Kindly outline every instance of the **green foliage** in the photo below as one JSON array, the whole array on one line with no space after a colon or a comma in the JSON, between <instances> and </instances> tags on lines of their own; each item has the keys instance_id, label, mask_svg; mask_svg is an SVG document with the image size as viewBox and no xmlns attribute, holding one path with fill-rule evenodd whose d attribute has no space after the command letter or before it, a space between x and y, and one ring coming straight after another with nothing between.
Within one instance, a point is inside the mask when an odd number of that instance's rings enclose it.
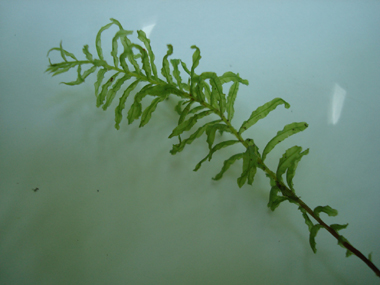
<instances>
[{"instance_id":1,"label":"green foliage","mask_svg":"<svg viewBox=\"0 0 380 285\"><path fill-rule=\"evenodd\" d=\"M312 211L295 193L293 181L298 164L303 156L308 154L309 148L302 152L302 147L296 146L288 148L279 160L276 172L271 171L264 162L268 154L281 142L290 136L307 129L308 124L304 122L295 122L288 124L269 141L261 153L252 138L242 138L243 133L281 105L287 109L291 107L284 99L276 98L256 108L237 130L231 123L235 115L234 105L240 84L248 85L248 81L229 71L220 76L213 72L196 73L196 69L200 63L201 55L200 49L194 45L190 48L194 50L190 69L181 59L168 59L173 53L173 45L167 45L167 52L162 61L162 67L160 76L154 61L155 57L148 39L143 31L137 31L139 43L134 43L128 38L133 32L124 29L117 20L111 18L111 22L100 29L95 40L97 58L90 52L88 44L82 48L86 60L79 60L71 53L62 48L62 44L49 50L48 55L53 51L58 51L63 61L58 63L50 63L46 71L55 76L75 68L77 72L77 79L70 82L62 82L67 85L77 85L83 83L89 75L96 72L95 93L97 106L106 111L117 96L119 101L115 109L115 129L120 128L127 99L136 91L126 117L129 125L140 118L140 127L145 126L150 121L157 106L173 95L179 99L175 109L179 116L178 123L168 138L178 137L178 143L174 144L170 152L174 155L181 151L195 140L205 134L209 152L194 168L196 172L206 160L210 161L215 152L233 145L240 144L246 150L233 155L224 161L222 168L213 179L220 180L230 167L238 160L242 160L241 174L237 179L238 186L252 185L258 168L262 170L269 179L271 189L269 195L268 207L273 211L285 200L297 205L310 232L309 240L312 250L316 252L315 238L320 228L325 228L337 238L340 245L346 248L348 241L336 232L348 226L335 224L328 226L320 219L320 212L325 213L329 216L337 216L337 211L328 206L318 206ZM104 58L101 39L102 33L114 25L119 28L112 40L111 54L113 62L109 64ZM231 138L215 143L216 131L228 134ZM143 109L142 101L148 96L153 97L149 105ZM226 82L230 85L227 96L223 88ZM316 225L312 222L311 217L316 220ZM347 249L347 256L353 253ZM283 177L286 173L286 185ZM184 74L186 79L181 78Z\"/></svg>"}]
</instances>

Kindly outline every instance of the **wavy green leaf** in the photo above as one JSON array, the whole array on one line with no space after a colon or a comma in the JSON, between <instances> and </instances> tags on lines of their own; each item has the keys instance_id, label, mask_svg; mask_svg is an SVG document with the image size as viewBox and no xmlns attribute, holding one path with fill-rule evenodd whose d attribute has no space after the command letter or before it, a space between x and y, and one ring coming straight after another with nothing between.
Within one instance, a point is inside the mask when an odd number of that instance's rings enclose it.
<instances>
[{"instance_id":1,"label":"wavy green leaf","mask_svg":"<svg viewBox=\"0 0 380 285\"><path fill-rule=\"evenodd\" d=\"M343 229L347 228L348 224L348 223L343 225L339 224L331 224L330 227L337 232Z\"/></svg>"},{"instance_id":2,"label":"wavy green leaf","mask_svg":"<svg viewBox=\"0 0 380 285\"><path fill-rule=\"evenodd\" d=\"M192 44L191 49L195 49L195 50L192 57L192 61L193 61L190 74L191 76L191 78L193 78L195 73L195 69L199 64L201 57L200 53L200 49L197 46L193 45ZM187 65L183 63L185 66ZM186 67L185 71L187 69Z\"/></svg>"},{"instance_id":3,"label":"wavy green leaf","mask_svg":"<svg viewBox=\"0 0 380 285\"><path fill-rule=\"evenodd\" d=\"M217 130L222 131L231 132L231 131L227 125L223 124L215 124L213 125L208 127L206 131L207 137L207 144L208 142L209 149L211 149L214 142L215 137L216 133ZM221 122L223 120L218 120L218 122Z\"/></svg>"},{"instance_id":4,"label":"wavy green leaf","mask_svg":"<svg viewBox=\"0 0 380 285\"><path fill-rule=\"evenodd\" d=\"M285 126L283 130L279 131L275 137L270 140L264 149L262 156L262 160L264 161L266 157L266 156L276 145L284 140L288 137L301 131L302 131L308 127L308 124L304 122L299 122L301 123L292 123Z\"/></svg>"},{"instance_id":5,"label":"wavy green leaf","mask_svg":"<svg viewBox=\"0 0 380 285\"><path fill-rule=\"evenodd\" d=\"M124 82L131 78L131 76L129 75L124 75L124 76L118 79L114 84L110 90L108 90L108 92L106 96L106 101L103 105L103 110L105 110L109 107L113 100L116 94L120 89ZM115 80L114 78L113 81Z\"/></svg>"},{"instance_id":6,"label":"wavy green leaf","mask_svg":"<svg viewBox=\"0 0 380 285\"><path fill-rule=\"evenodd\" d=\"M92 62L93 60L93 56L89 51L89 47L88 45L84 45L83 50L82 48L83 52L88 60Z\"/></svg>"},{"instance_id":7,"label":"wavy green leaf","mask_svg":"<svg viewBox=\"0 0 380 285\"><path fill-rule=\"evenodd\" d=\"M113 58L115 68L116 67L118 67L119 58L118 57L118 39L124 37L133 33L132 31L123 30L119 30L115 35L112 40L112 46L111 55Z\"/></svg>"},{"instance_id":8,"label":"wavy green leaf","mask_svg":"<svg viewBox=\"0 0 380 285\"><path fill-rule=\"evenodd\" d=\"M277 179L282 182L283 181L282 176L291 165L293 164L295 159L300 156L300 152L302 151L302 147L296 146L294 146L290 148L286 150L286 151L280 159L276 173Z\"/></svg>"},{"instance_id":9,"label":"wavy green leaf","mask_svg":"<svg viewBox=\"0 0 380 285\"><path fill-rule=\"evenodd\" d=\"M156 97L151 103L144 111L141 116L141 122L139 127L142 127L148 123L151 118L152 113L154 112L156 108L158 103L163 101L166 98L164 97Z\"/></svg>"},{"instance_id":10,"label":"wavy green leaf","mask_svg":"<svg viewBox=\"0 0 380 285\"><path fill-rule=\"evenodd\" d=\"M144 97L157 86L155 86L153 84L149 84L145 86L140 90L140 91L135 94L134 100L128 113L127 120L128 118L128 124L130 124L135 120L139 118L142 113L142 107L141 102ZM158 86L158 87L162 87L160 86Z\"/></svg>"},{"instance_id":11,"label":"wavy green leaf","mask_svg":"<svg viewBox=\"0 0 380 285\"><path fill-rule=\"evenodd\" d=\"M97 97L97 99L96 106L99 107L102 105L107 95L109 90L108 89L113 83L114 79L121 73L119 72L115 73L114 73L102 87L102 89L100 93Z\"/></svg>"},{"instance_id":12,"label":"wavy green leaf","mask_svg":"<svg viewBox=\"0 0 380 285\"><path fill-rule=\"evenodd\" d=\"M166 54L163 59L161 73L166 79L169 84L174 84L173 81L173 79L170 73L170 65L168 59L169 56L173 54L173 46L169 44L168 46L167 44L168 50ZM179 78L176 77L177 81L179 80L179 85L181 81L181 79L179 76L179 72L177 67L178 74L177 75ZM178 64L177 65L178 67Z\"/></svg>"},{"instance_id":13,"label":"wavy green leaf","mask_svg":"<svg viewBox=\"0 0 380 285\"><path fill-rule=\"evenodd\" d=\"M279 206L281 202L288 200L289 199L283 196L278 196L278 192L280 192L280 189L276 186L272 186L271 191L270 189L269 201L267 205L269 209L270 208L273 211Z\"/></svg>"},{"instance_id":14,"label":"wavy green leaf","mask_svg":"<svg viewBox=\"0 0 380 285\"><path fill-rule=\"evenodd\" d=\"M282 182L283 181L282 176L286 171L286 176L288 185L291 190L294 191L293 184L292 180L295 174L295 171L298 164L303 155L307 154L309 150L308 149L301 153L302 149L303 148L298 146L294 146L286 150L286 151L280 159L276 173L277 179Z\"/></svg>"},{"instance_id":15,"label":"wavy green leaf","mask_svg":"<svg viewBox=\"0 0 380 285\"><path fill-rule=\"evenodd\" d=\"M202 78L198 76L194 76L192 80L192 82L194 85L192 89L191 88L191 93L194 97L195 99L201 103L203 103L205 100L205 95L203 91L205 85L207 85L207 84Z\"/></svg>"},{"instance_id":16,"label":"wavy green leaf","mask_svg":"<svg viewBox=\"0 0 380 285\"><path fill-rule=\"evenodd\" d=\"M261 119L265 118L271 111L275 110L278 105L284 104L286 109L290 108L290 106L287 102L280 98L276 98L268 102L261 106L251 113L251 115L248 120L244 121L239 130L239 134L241 134L256 123L258 121Z\"/></svg>"},{"instance_id":17,"label":"wavy green leaf","mask_svg":"<svg viewBox=\"0 0 380 285\"><path fill-rule=\"evenodd\" d=\"M190 100L183 103L184 104L188 103L187 104L180 114L180 116L178 120L178 125L180 125L184 120L185 122L186 117L189 113L190 109L192 105L195 101L194 100Z\"/></svg>"},{"instance_id":18,"label":"wavy green leaf","mask_svg":"<svg viewBox=\"0 0 380 285\"><path fill-rule=\"evenodd\" d=\"M179 59L171 59L170 61L173 67L173 75L177 82L177 84L180 89L181 90L185 90L189 91L190 90L188 85L184 83L182 83L182 79L180 75L179 67L180 61Z\"/></svg>"},{"instance_id":19,"label":"wavy green leaf","mask_svg":"<svg viewBox=\"0 0 380 285\"><path fill-rule=\"evenodd\" d=\"M317 206L313 211L316 216L319 217L319 214L322 212L326 213L329 216L336 216L338 215L338 211L334 209L327 205L328 206Z\"/></svg>"},{"instance_id":20,"label":"wavy green leaf","mask_svg":"<svg viewBox=\"0 0 380 285\"><path fill-rule=\"evenodd\" d=\"M235 82L231 85L227 98L227 102L226 104L228 117L226 118L230 121L231 121L234 115L234 105L238 90L239 90L239 82Z\"/></svg>"},{"instance_id":21,"label":"wavy green leaf","mask_svg":"<svg viewBox=\"0 0 380 285\"><path fill-rule=\"evenodd\" d=\"M201 166L202 163L208 159L210 161L212 157L213 153L217 152L216 151L221 149L235 144L241 142L237 140L228 140L217 144L209 151L208 155L199 162L196 166L193 171L197 171Z\"/></svg>"},{"instance_id":22,"label":"wavy green leaf","mask_svg":"<svg viewBox=\"0 0 380 285\"><path fill-rule=\"evenodd\" d=\"M338 245L342 246L341 247L346 249L346 246L345 248L344 243L348 243L349 244L348 240L343 236L341 234L338 239ZM349 250L347 248L346 253L346 257L348 257L354 254Z\"/></svg>"},{"instance_id":23,"label":"wavy green leaf","mask_svg":"<svg viewBox=\"0 0 380 285\"><path fill-rule=\"evenodd\" d=\"M199 76L201 80L205 81L203 80L209 79L213 91L213 95L217 101L220 109L220 112L223 114L226 108L226 99L224 94L223 93L223 89L222 84L219 78L216 73L212 72L204 72ZM211 105L216 105L212 103L214 102L210 102Z\"/></svg>"},{"instance_id":24,"label":"wavy green leaf","mask_svg":"<svg viewBox=\"0 0 380 285\"><path fill-rule=\"evenodd\" d=\"M122 112L125 107L125 105L126 101L130 94L136 87L140 81L139 79L138 79L128 86L128 87L124 92L122 96L120 97L118 106L116 107L115 112L115 127L118 131L120 128L120 123L122 119Z\"/></svg>"},{"instance_id":25,"label":"wavy green leaf","mask_svg":"<svg viewBox=\"0 0 380 285\"><path fill-rule=\"evenodd\" d=\"M223 176L223 175L230 167L236 160L242 159L245 155L245 153L239 153L232 156L228 159L224 161L223 166L220 172L213 178L211 179L216 180L220 180Z\"/></svg>"},{"instance_id":26,"label":"wavy green leaf","mask_svg":"<svg viewBox=\"0 0 380 285\"><path fill-rule=\"evenodd\" d=\"M297 167L299 162L303 156L308 154L309 153L309 149L307 149L301 153L296 157L294 159L291 164L288 168L286 173L286 177L287 183L290 189L294 192L293 178L294 178Z\"/></svg>"},{"instance_id":27,"label":"wavy green leaf","mask_svg":"<svg viewBox=\"0 0 380 285\"><path fill-rule=\"evenodd\" d=\"M189 120L184 121L177 126L172 132L169 137L170 138L181 134L185 131L187 131L191 129L197 122L200 119L211 114L213 112L210 110L209 110L196 114L188 119Z\"/></svg>"},{"instance_id":28,"label":"wavy green leaf","mask_svg":"<svg viewBox=\"0 0 380 285\"><path fill-rule=\"evenodd\" d=\"M180 60L178 61L180 62L182 67L187 74L191 76L191 72L187 67L186 63Z\"/></svg>"},{"instance_id":29,"label":"wavy green leaf","mask_svg":"<svg viewBox=\"0 0 380 285\"><path fill-rule=\"evenodd\" d=\"M142 63L142 67L145 72L146 76L149 82L150 81L152 80L151 73L152 72L150 63L148 54L146 50L142 47L141 46L136 44L132 44L132 47L136 48L140 51Z\"/></svg>"},{"instance_id":30,"label":"wavy green leaf","mask_svg":"<svg viewBox=\"0 0 380 285\"><path fill-rule=\"evenodd\" d=\"M237 179L237 182L240 189L243 186L248 179L248 185L252 185L257 170L259 154L258 156L258 149L256 145L250 145L244 154L243 159L243 165L242 172L241 176Z\"/></svg>"},{"instance_id":31,"label":"wavy green leaf","mask_svg":"<svg viewBox=\"0 0 380 285\"><path fill-rule=\"evenodd\" d=\"M105 68L103 68L99 70L97 74L97 80L94 84L95 88L95 94L97 98L98 96L98 91L101 84L104 78L105 74L107 71L107 69Z\"/></svg>"},{"instance_id":32,"label":"wavy green leaf","mask_svg":"<svg viewBox=\"0 0 380 285\"><path fill-rule=\"evenodd\" d=\"M248 80L242 79L239 75L229 71L227 72L226 72L221 76L219 78L221 83L223 84L231 81L235 83L237 82L241 83L245 85L247 85L249 84Z\"/></svg>"},{"instance_id":33,"label":"wavy green leaf","mask_svg":"<svg viewBox=\"0 0 380 285\"><path fill-rule=\"evenodd\" d=\"M222 120L217 120L215 121L214 121L207 123L201 127L200 127L192 134L186 139L179 142L181 143L174 145L173 145L172 149L170 152L171 154L175 154L178 152L182 151L186 145L187 144L191 144L195 139L200 137L204 132L207 129L216 124L220 122Z\"/></svg>"},{"instance_id":34,"label":"wavy green leaf","mask_svg":"<svg viewBox=\"0 0 380 285\"><path fill-rule=\"evenodd\" d=\"M310 231L309 242L312 249L315 254L317 251L316 247L316 243L315 238L320 228L324 227L323 226L319 224L317 224L313 226Z\"/></svg>"},{"instance_id":35,"label":"wavy green leaf","mask_svg":"<svg viewBox=\"0 0 380 285\"><path fill-rule=\"evenodd\" d=\"M313 223L310 219L305 209L301 207L297 208L302 212L302 215L304 219L306 224L308 227L309 231L311 231L311 230L314 225Z\"/></svg>"},{"instance_id":36,"label":"wavy green leaf","mask_svg":"<svg viewBox=\"0 0 380 285\"><path fill-rule=\"evenodd\" d=\"M150 41L146 36L145 32L141 30L139 30L137 31L138 35L138 39L143 42L145 47L148 52L149 57L151 65L151 69L155 78L158 78L157 71L157 69L154 62L155 58L154 53L153 53L151 48Z\"/></svg>"},{"instance_id":37,"label":"wavy green leaf","mask_svg":"<svg viewBox=\"0 0 380 285\"><path fill-rule=\"evenodd\" d=\"M101 28L97 34L96 39L95 45L96 43L96 48L99 59L104 60L103 51L102 52L101 41L101 36L102 32L106 30L114 24L113 22L101 27Z\"/></svg>"},{"instance_id":38,"label":"wavy green leaf","mask_svg":"<svg viewBox=\"0 0 380 285\"><path fill-rule=\"evenodd\" d=\"M81 72L81 65L79 64L77 68L77 79L76 81L68 82L60 82L66 85L77 85L81 84L84 80L82 77Z\"/></svg>"}]
</instances>

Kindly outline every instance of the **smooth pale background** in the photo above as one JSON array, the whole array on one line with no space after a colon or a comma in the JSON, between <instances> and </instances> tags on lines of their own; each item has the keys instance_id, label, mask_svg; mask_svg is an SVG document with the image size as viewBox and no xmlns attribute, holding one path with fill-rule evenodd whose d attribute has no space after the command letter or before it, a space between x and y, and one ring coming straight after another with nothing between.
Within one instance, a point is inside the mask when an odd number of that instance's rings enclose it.
<instances>
[{"instance_id":1,"label":"smooth pale background","mask_svg":"<svg viewBox=\"0 0 380 285\"><path fill-rule=\"evenodd\" d=\"M174 45L174 58L181 58L191 65L192 43L201 48L202 58L198 71L237 72L251 84L241 87L236 103L235 127L239 126L255 108L275 97L281 97L291 104L289 111L281 107L244 134L253 137L262 150L267 141L286 124L295 121L307 121L310 128L280 144L268 157L268 164L275 169L278 159L287 148L295 144L310 148L310 154L301 160L294 183L299 195L312 207L327 204L339 210L339 216L325 219L329 223L350 223L342 233L366 255L372 251L375 264L380 265L379 195L380 93L380 1L59 1L13 1L0 1L0 129L0 284L378 284L379 278L356 257L345 258L345 251L322 229L317 237L318 254L313 254L308 243L308 229L295 205L284 203L273 213L267 207L269 184L265 176L259 173L253 186L238 187L235 180L240 174L240 164L236 163L220 182L210 180L220 170L223 160L243 149L231 147L219 152L196 173L191 170L208 152L204 136L175 157L168 153L174 140L166 139L178 121L171 102L158 107L150 123L142 129L124 122L118 132L113 127L113 104L107 113L95 107L92 75L83 85L72 87L57 83L76 79L76 71L53 78L44 72L48 63L45 53L62 40L65 48L80 57L83 44L89 44L93 53L96 33L112 17L118 19L126 29L135 30L155 25L150 35L159 69L168 42ZM332 97L336 85L346 93L338 122L331 123ZM103 38L104 53L109 57L111 39L117 28L113 27Z\"/></svg>"}]
</instances>

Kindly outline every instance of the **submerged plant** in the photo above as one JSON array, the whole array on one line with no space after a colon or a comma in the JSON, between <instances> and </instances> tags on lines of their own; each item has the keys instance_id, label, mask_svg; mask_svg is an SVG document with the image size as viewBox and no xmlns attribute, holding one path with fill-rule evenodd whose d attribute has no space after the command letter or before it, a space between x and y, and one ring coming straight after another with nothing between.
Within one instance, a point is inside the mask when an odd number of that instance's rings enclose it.
<instances>
[{"instance_id":1,"label":"submerged plant","mask_svg":"<svg viewBox=\"0 0 380 285\"><path fill-rule=\"evenodd\" d=\"M239 144L244 145L245 151L233 155L225 160L220 172L212 179L219 180L232 164L242 159L242 171L236 182L240 188L245 184L252 185L257 169L261 169L269 179L270 188L268 207L273 211L284 201L295 204L301 212L309 231L309 242L314 254L317 250L315 238L321 228L325 229L337 240L339 245L346 249L346 256L355 255L365 262L380 278L380 270L371 262L371 253L368 258L348 242L348 240L338 232L346 228L349 224L326 224L320 216L321 212L334 217L339 213L329 206L318 206L312 209L296 194L293 181L297 166L302 157L308 153L309 149L304 150L299 146L294 146L286 150L280 159L276 170L272 171L265 163L265 159L274 147L288 137L306 129L309 125L304 122L295 122L287 125L272 138L261 152L252 138L243 138L243 132L265 117L280 105L289 108L289 104L281 98L276 98L257 108L239 128L235 128L231 123L234 116L234 104L240 84L248 85L248 81L233 72L227 72L220 76L213 72L204 72L198 75L195 71L201 58L199 47L193 45L192 65L188 67L181 59L168 59L173 52L173 45L167 45L168 49L162 61L161 74L163 78L159 77L154 55L149 40L142 30L137 31L138 38L143 45L134 43L127 37L133 32L125 30L117 20L111 18L111 22L100 29L96 37L97 59L90 52L87 44L82 49L87 60L79 60L71 53L63 49L62 44L49 50L48 55L52 51L59 51L63 61L59 63L52 63L50 59L47 71L54 76L68 71L72 68L77 68L77 80L70 82L62 82L67 85L77 85L83 83L88 76L97 70L97 79L95 83L96 106L106 110L119 93L119 103L115 110L115 128L119 130L127 98L139 86L144 85L134 96L132 104L127 114L128 125L140 118L140 127L146 126L158 104L172 95L180 98L174 110L179 114L178 124L168 138L178 137L178 143L173 145L170 154L175 154L182 151L186 145L191 143L205 133L207 138L209 153L194 167L196 172L206 160L210 160L215 152L232 145ZM111 55L114 61L110 64L104 59L101 43L101 33L113 25L120 27L112 40L112 48ZM223 133L229 133L233 139L214 144L216 131ZM196 122L206 117L214 117L202 126L195 128ZM153 99L143 111L142 100L149 94ZM228 94L224 94L223 87L224 83L230 83ZM184 81L179 67L185 72L188 79ZM118 52L119 43L123 48L122 52ZM90 65L88 69L82 71L84 65ZM189 131L194 131L185 138L183 138Z\"/></svg>"}]
</instances>

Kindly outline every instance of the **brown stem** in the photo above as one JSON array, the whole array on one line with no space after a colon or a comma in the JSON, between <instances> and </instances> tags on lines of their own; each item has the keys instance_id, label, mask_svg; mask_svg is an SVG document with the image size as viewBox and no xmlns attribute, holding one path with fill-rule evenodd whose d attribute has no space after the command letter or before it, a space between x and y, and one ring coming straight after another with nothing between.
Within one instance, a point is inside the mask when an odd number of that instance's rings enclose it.
<instances>
[{"instance_id":1,"label":"brown stem","mask_svg":"<svg viewBox=\"0 0 380 285\"><path fill-rule=\"evenodd\" d=\"M288 197L295 202L301 207L321 225L332 235L337 239L340 244L341 244L368 265L375 273L380 278L380 270L363 254L357 249L345 240L342 241L341 236L333 229L329 226L319 217L314 213L312 209L283 184L278 183L280 184L276 185L280 188L284 196Z\"/></svg>"}]
</instances>

